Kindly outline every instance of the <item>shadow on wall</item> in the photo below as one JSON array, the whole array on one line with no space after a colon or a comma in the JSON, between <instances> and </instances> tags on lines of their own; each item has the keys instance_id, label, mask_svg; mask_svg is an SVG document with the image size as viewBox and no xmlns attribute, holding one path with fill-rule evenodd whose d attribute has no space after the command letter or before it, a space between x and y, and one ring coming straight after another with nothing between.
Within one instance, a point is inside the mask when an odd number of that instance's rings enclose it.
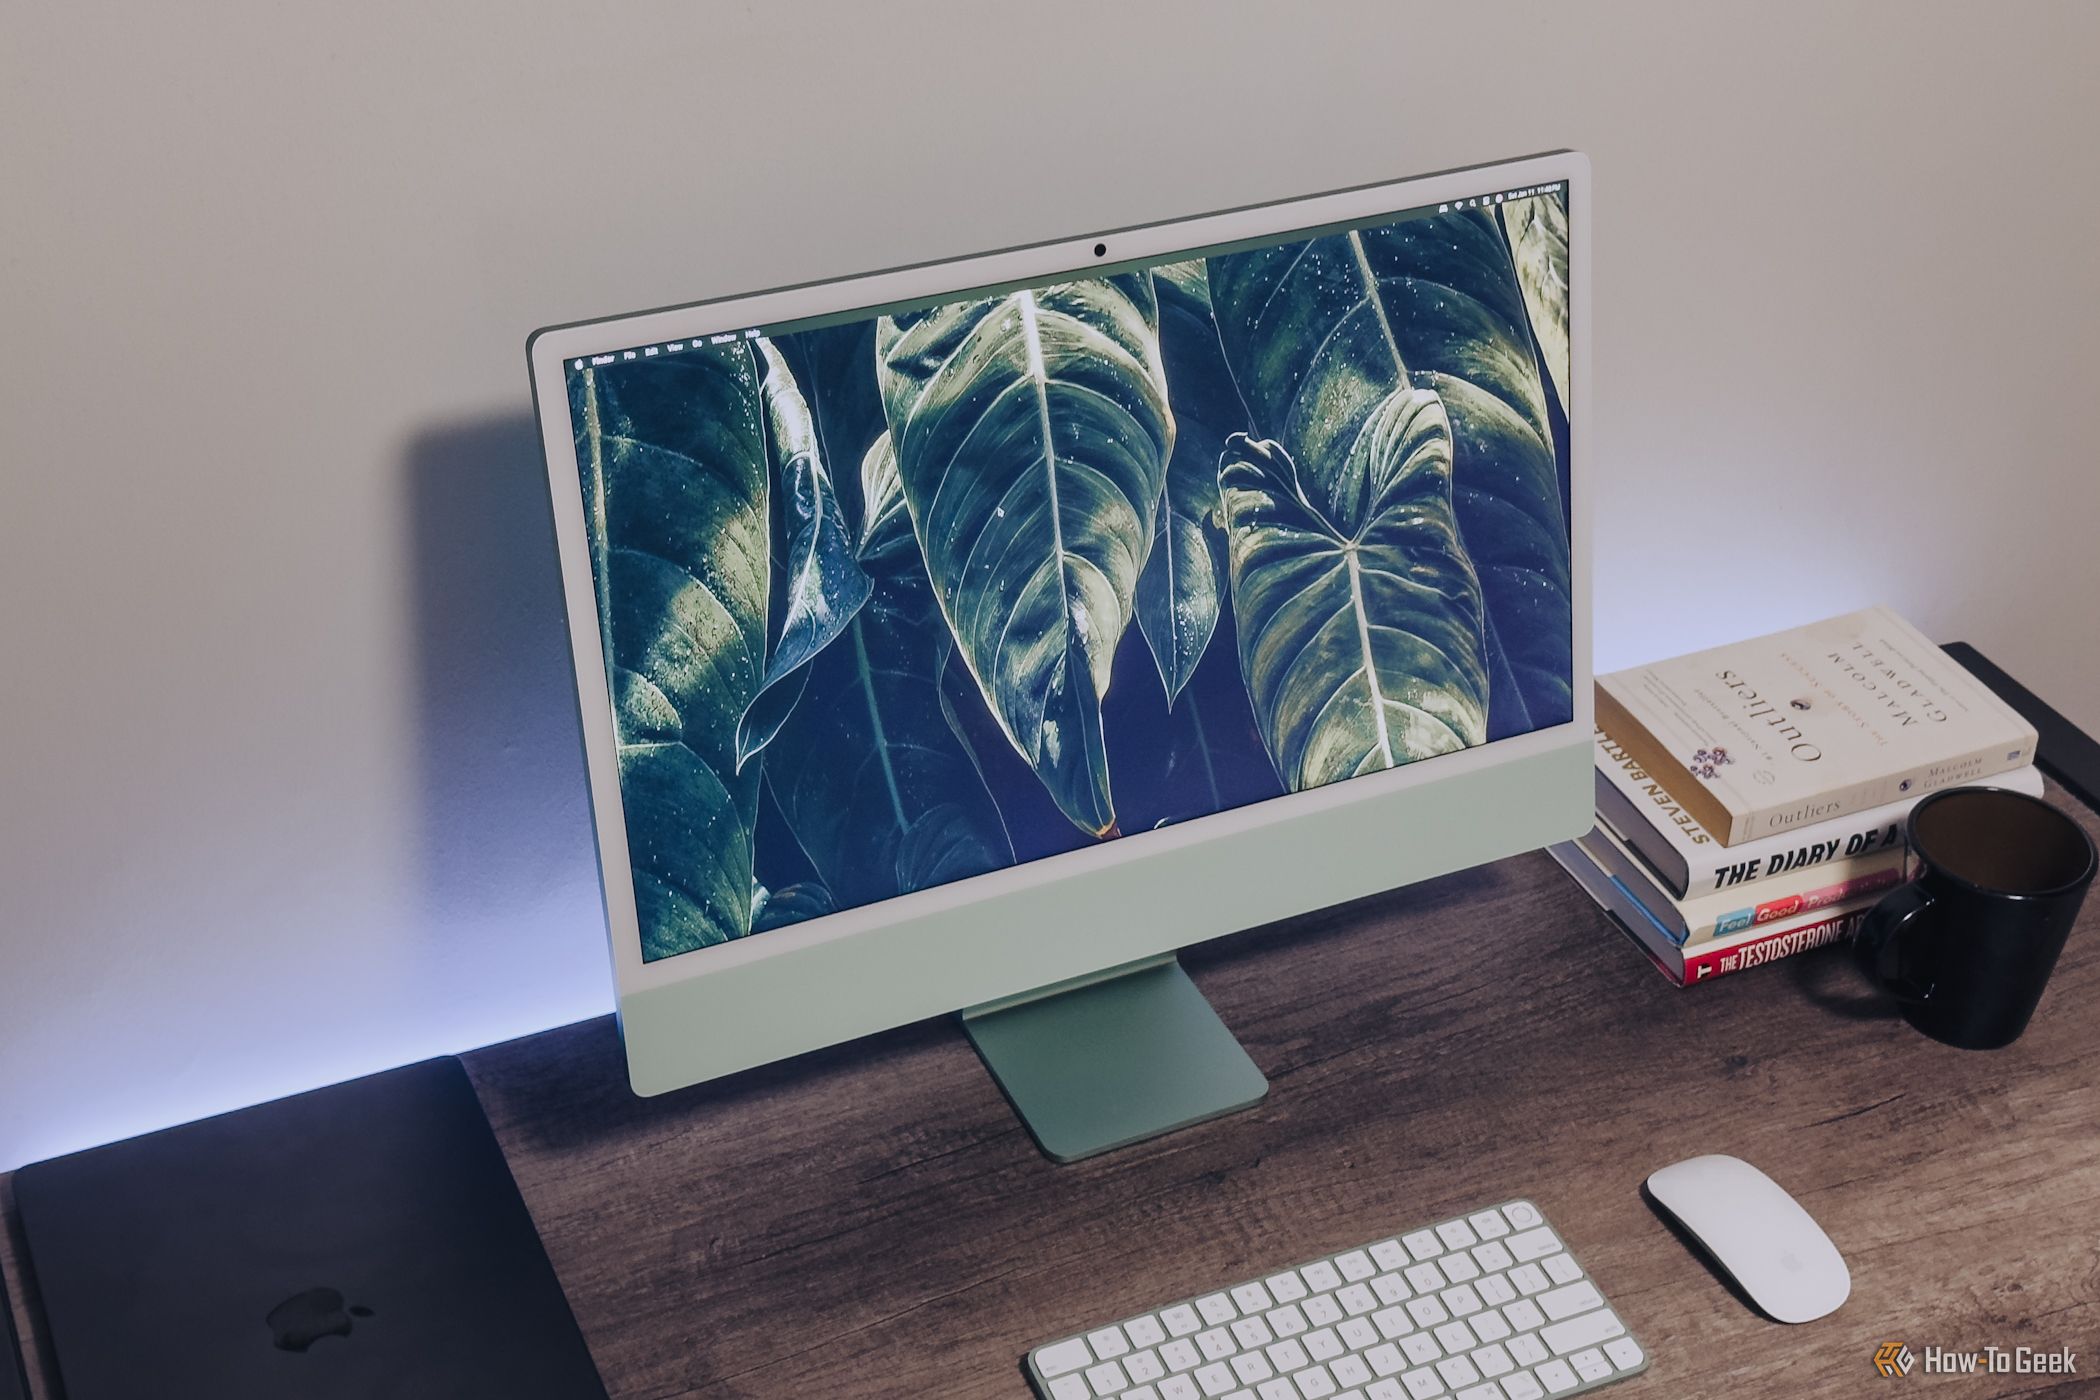
<instances>
[{"instance_id":1,"label":"shadow on wall","mask_svg":"<svg viewBox=\"0 0 2100 1400\"><path fill-rule=\"evenodd\" d=\"M603 931L582 754L552 517L536 424L521 413L440 427L415 437L406 454L405 492L411 514L411 626L417 653L424 877L432 924L440 928L514 921L519 942L562 939L565 963L575 948L603 967Z\"/></svg>"}]
</instances>

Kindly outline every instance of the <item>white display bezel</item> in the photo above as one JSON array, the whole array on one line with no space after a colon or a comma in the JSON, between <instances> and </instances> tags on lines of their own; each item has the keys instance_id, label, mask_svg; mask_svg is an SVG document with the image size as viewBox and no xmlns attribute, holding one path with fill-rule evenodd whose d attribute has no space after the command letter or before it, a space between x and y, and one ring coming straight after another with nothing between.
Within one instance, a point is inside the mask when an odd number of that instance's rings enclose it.
<instances>
[{"instance_id":1,"label":"white display bezel","mask_svg":"<svg viewBox=\"0 0 2100 1400\"><path fill-rule=\"evenodd\" d=\"M752 975L741 993L719 985L792 957L805 976L819 967L803 956L856 937L895 940L895 958L958 956L953 931L914 949L913 930L954 912L1028 893L1047 901L1062 886L1233 835L1277 828L1431 785L1456 784L1501 765L1580 747L1586 774L1591 735L1588 490L1589 170L1585 156L1563 152L901 269L541 330L530 339L528 352L551 492L613 964L636 1090L655 1091L1101 968L1106 946L1098 936L1074 941L1075 957L996 946L1019 933L1003 928L960 950L984 966L932 977L925 996L896 988L870 1016L825 1016L826 997L810 998L808 1018L786 985ZM1568 183L1571 385L1569 400L1575 718L1571 722L1384 772L1294 793L650 962L642 958L617 766L615 733L565 380L567 362L591 355L935 297L974 288L1084 276L1092 265L1171 259L1177 253L1382 217L1558 180ZM635 1017L705 1018L756 992L765 992L776 1033L758 1037L764 1045L709 1049L707 1027L656 1026L641 1038L662 1063L642 1064ZM1137 922L1106 961L1128 961L1186 945L1189 921ZM1308 910L1364 891L1314 889L1287 904ZM1478 860L1505 853L1483 827ZM1243 923L1224 922L1200 937L1229 932ZM696 990L689 999L661 995L682 986ZM1525 822L1503 827L1531 839ZM1564 792L1551 809L1572 812Z\"/></svg>"}]
</instances>

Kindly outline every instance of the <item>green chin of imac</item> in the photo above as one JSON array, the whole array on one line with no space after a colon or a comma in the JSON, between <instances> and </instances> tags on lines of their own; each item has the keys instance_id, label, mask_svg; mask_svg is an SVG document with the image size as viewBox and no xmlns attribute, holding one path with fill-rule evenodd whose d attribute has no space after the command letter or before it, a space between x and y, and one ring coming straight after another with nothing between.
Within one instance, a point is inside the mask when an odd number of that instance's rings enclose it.
<instances>
[{"instance_id":1,"label":"green chin of imac","mask_svg":"<svg viewBox=\"0 0 2100 1400\"><path fill-rule=\"evenodd\" d=\"M1580 715L1535 751L1446 776L1074 871L1070 878L930 911L882 930L763 951L779 932L756 935L736 964L625 993L620 1008L632 1083L640 1095L661 1093L921 1019L960 1011L987 1063L1050 1156L1069 1161L1258 1102L1266 1082L1168 954L1194 943L1572 838L1588 830L1593 817L1592 754L1586 719Z\"/></svg>"}]
</instances>

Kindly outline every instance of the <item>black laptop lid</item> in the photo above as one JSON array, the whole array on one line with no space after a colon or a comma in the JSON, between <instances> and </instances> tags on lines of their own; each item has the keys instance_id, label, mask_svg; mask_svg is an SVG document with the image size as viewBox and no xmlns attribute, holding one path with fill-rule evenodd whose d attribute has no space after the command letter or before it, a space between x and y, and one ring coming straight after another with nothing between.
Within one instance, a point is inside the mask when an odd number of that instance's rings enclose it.
<instances>
[{"instance_id":1,"label":"black laptop lid","mask_svg":"<svg viewBox=\"0 0 2100 1400\"><path fill-rule=\"evenodd\" d=\"M16 1177L17 1202L68 1400L368 1400L378 1396L440 1400L598 1400L605 1395L551 1266L462 1066L445 1058L24 1168Z\"/></svg>"}]
</instances>

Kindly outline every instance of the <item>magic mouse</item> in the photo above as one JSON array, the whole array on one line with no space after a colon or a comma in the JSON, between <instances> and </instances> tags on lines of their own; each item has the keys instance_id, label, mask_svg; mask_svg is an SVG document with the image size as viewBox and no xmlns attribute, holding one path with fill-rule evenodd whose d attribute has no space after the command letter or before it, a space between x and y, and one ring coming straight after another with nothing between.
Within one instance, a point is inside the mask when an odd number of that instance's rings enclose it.
<instances>
[{"instance_id":1,"label":"magic mouse","mask_svg":"<svg viewBox=\"0 0 2100 1400\"><path fill-rule=\"evenodd\" d=\"M1832 1313L1849 1297L1849 1271L1834 1245L1810 1215L1784 1190L1759 1169L1733 1156L1709 1155L1684 1160L1656 1171L1646 1181L1652 1198L1703 1246L1761 1310L1781 1323L1805 1323Z\"/></svg>"}]
</instances>

